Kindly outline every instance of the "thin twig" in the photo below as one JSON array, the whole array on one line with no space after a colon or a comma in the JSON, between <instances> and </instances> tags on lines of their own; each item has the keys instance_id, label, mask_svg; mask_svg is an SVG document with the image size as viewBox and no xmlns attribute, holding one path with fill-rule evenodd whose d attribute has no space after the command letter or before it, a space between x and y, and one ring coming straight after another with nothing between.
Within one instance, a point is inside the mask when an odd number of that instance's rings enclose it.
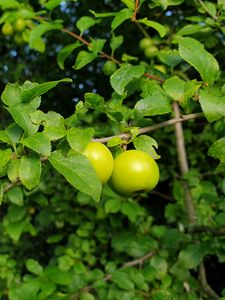
<instances>
[{"instance_id":1,"label":"thin twig","mask_svg":"<svg viewBox=\"0 0 225 300\"><path fill-rule=\"evenodd\" d=\"M225 228L223 227L213 227L201 225L195 225L193 226L189 226L187 230L188 233L193 234L200 234L198 233L210 234L214 236L225 236Z\"/></svg>"},{"instance_id":2,"label":"thin twig","mask_svg":"<svg viewBox=\"0 0 225 300\"><path fill-rule=\"evenodd\" d=\"M205 265L204 267L204 262L201 262L199 269L199 277L202 288L205 293L209 296L210 296L210 299L215 300L219 300L220 298L215 292L209 285L207 281L206 274Z\"/></svg>"},{"instance_id":3,"label":"thin twig","mask_svg":"<svg viewBox=\"0 0 225 300\"><path fill-rule=\"evenodd\" d=\"M137 13L140 6L139 5L139 0L135 0L135 3L134 12L131 20L134 22L136 21Z\"/></svg>"},{"instance_id":4,"label":"thin twig","mask_svg":"<svg viewBox=\"0 0 225 300\"><path fill-rule=\"evenodd\" d=\"M135 260L124 263L121 268L118 269L120 270L125 269L131 267L137 266L138 265L142 265L145 261L149 259L155 255L155 251L151 251L142 257ZM95 289L95 287L91 285L89 286L87 286L81 289L80 288L79 294L81 293L88 292ZM107 274L102 280L106 282L111 280L112 278L112 274ZM73 300L77 299L78 295L78 292L70 297L71 300Z\"/></svg>"},{"instance_id":5,"label":"thin twig","mask_svg":"<svg viewBox=\"0 0 225 300\"><path fill-rule=\"evenodd\" d=\"M148 133L159 129L165 127L178 123L194 119L199 118L204 116L203 113L193 113L195 114L184 115L177 118L171 119L151 126L145 127L139 129L138 135L141 134ZM121 134L116 135L100 138L93 139L95 140L93 141L97 141L102 143L106 143L113 138L118 137L126 140L130 138L131 137L131 133L123 133Z\"/></svg>"},{"instance_id":6,"label":"thin twig","mask_svg":"<svg viewBox=\"0 0 225 300\"><path fill-rule=\"evenodd\" d=\"M208 14L214 21L217 21L217 17L212 15L208 8L207 7L202 0L198 0L199 3Z\"/></svg>"}]
</instances>

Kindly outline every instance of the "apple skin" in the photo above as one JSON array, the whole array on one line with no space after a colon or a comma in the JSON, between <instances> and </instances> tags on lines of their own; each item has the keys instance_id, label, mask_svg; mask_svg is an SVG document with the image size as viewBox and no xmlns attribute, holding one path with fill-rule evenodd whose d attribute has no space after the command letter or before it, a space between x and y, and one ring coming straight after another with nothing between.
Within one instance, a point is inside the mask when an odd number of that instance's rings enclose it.
<instances>
[{"instance_id":1,"label":"apple skin","mask_svg":"<svg viewBox=\"0 0 225 300\"><path fill-rule=\"evenodd\" d=\"M128 195L141 190L148 192L155 188L159 180L159 171L158 166L154 159L147 153L143 151L139 150L128 150L118 155L114 160L114 166L111 178L111 184L115 190L122 194Z\"/></svg>"}]
</instances>

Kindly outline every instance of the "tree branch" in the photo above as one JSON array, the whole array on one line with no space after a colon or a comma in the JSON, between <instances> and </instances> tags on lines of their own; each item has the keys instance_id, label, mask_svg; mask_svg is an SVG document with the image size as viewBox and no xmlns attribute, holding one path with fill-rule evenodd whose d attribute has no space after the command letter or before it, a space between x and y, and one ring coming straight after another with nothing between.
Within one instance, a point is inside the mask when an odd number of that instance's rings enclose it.
<instances>
[{"instance_id":1,"label":"tree branch","mask_svg":"<svg viewBox=\"0 0 225 300\"><path fill-rule=\"evenodd\" d=\"M223 227L213 227L201 225L192 225L187 228L187 232L191 234L196 234L201 233L210 234L214 236L225 236L225 228Z\"/></svg>"},{"instance_id":2,"label":"tree branch","mask_svg":"<svg viewBox=\"0 0 225 300\"><path fill-rule=\"evenodd\" d=\"M165 121L162 122L151 126L145 127L139 129L138 135L151 132L161 128L176 124L177 123L183 122L186 121L193 119L199 118L204 116L204 114L202 113L195 113L193 114L185 115L177 117L176 118ZM116 135L101 138L97 138L93 140L102 143L106 143L113 138L118 137L125 140L129 139L131 137L131 133L124 133Z\"/></svg>"},{"instance_id":3,"label":"tree branch","mask_svg":"<svg viewBox=\"0 0 225 300\"><path fill-rule=\"evenodd\" d=\"M211 298L209 299L215 300L219 300L220 298L215 292L209 285L207 281L206 274L205 265L204 267L204 263L203 261L200 265L199 270L199 278L203 291Z\"/></svg>"},{"instance_id":4,"label":"tree branch","mask_svg":"<svg viewBox=\"0 0 225 300\"><path fill-rule=\"evenodd\" d=\"M135 0L135 3L134 12L133 16L131 20L134 22L136 21L137 13L140 6L139 4L139 0Z\"/></svg>"},{"instance_id":5,"label":"tree branch","mask_svg":"<svg viewBox=\"0 0 225 300\"><path fill-rule=\"evenodd\" d=\"M179 165L181 175L183 176L187 173L189 169L188 164L186 151L184 139L183 128L181 123L180 122L175 124L175 131L177 148ZM187 213L188 221L189 224L195 224L195 210L191 193L187 182L183 180L184 198ZM176 101L173 106L175 115L176 118L180 118L180 112L179 105Z\"/></svg>"}]
</instances>

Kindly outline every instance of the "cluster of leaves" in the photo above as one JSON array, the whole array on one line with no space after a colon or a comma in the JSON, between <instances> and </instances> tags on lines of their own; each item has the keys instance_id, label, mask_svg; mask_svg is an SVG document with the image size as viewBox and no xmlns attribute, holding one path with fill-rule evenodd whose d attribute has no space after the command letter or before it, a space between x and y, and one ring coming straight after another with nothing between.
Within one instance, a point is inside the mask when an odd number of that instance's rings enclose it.
<instances>
[{"instance_id":1,"label":"cluster of leaves","mask_svg":"<svg viewBox=\"0 0 225 300\"><path fill-rule=\"evenodd\" d=\"M225 113L225 95L222 56L225 30L223 24L225 9L223 1L212 2L172 0L164 1L160 0L144 1L122 0L110 11L95 11L91 9L88 14L77 17L76 26L73 30L64 26L63 19L57 17L57 12L67 14L74 2L57 0L39 1L38 7L33 7L25 1L0 1L2 11L1 24L20 17L33 22L32 28L27 29L26 36L30 48L43 53L48 45L47 37L57 31L70 37L72 41L58 48L55 57L61 70L67 69L70 62L74 73L99 61L108 60L116 65L110 77L103 77L113 93L106 99L95 92L87 92L76 105L74 113L65 118L57 112L47 110L41 103L41 97L59 84L63 87L71 82L68 78L38 84L31 81L7 84L0 98L8 115L7 126L0 131L0 193L2 208L0 263L0 295L2 299L18 300L27 299L79 299L83 300L104 299L155 299L211 299L202 290L195 271L207 256L217 257L220 263L225 261L223 229L225 225L224 186L220 173L224 171L225 157L224 117ZM107 143L115 157L124 143L120 133L126 133L130 138L126 146L146 151L156 159L160 157L161 183L162 189L154 194L139 193L128 199L114 193L108 185L102 187L90 163L81 153L91 139L112 136ZM169 127L156 132L153 138L147 134L141 134L140 128L153 125L173 117L173 103L178 103L184 113L203 112L206 119L199 125L194 122L186 127L184 134L191 168L184 178L180 177L176 162L177 158L173 127ZM158 50L150 60L144 58L137 45L137 41L129 46L129 32L136 34L137 29L154 42ZM184 200L183 179L188 183L196 208L196 228L190 229ZM206 152L211 157L221 160L215 174ZM157 202L162 201L161 196L172 201L157 207ZM177 22L177 11L183 11L179 25ZM158 70L158 64L164 67L165 73ZM219 291L223 296L225 287L221 286ZM104 33L98 35L98 26ZM170 195L164 195L164 186ZM76 52L76 60L71 61ZM159 154L155 151L159 144Z\"/></svg>"}]
</instances>

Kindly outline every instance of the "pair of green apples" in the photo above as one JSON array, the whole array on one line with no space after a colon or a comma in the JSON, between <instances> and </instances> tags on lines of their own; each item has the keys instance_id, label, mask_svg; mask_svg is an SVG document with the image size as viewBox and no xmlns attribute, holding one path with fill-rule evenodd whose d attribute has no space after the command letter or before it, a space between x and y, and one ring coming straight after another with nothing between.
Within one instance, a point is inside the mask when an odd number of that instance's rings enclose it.
<instances>
[{"instance_id":1,"label":"pair of green apples","mask_svg":"<svg viewBox=\"0 0 225 300\"><path fill-rule=\"evenodd\" d=\"M157 184L159 180L159 171L158 166L154 159L147 153L143 151L139 150L129 150L125 151L120 154L114 159L110 151L104 144L97 142L90 142L86 147L83 153L89 160L94 168L99 179L104 184L110 179L111 184L115 190L122 194L126 194L128 195L134 192L143 190L148 192L154 189Z\"/></svg>"}]
</instances>

